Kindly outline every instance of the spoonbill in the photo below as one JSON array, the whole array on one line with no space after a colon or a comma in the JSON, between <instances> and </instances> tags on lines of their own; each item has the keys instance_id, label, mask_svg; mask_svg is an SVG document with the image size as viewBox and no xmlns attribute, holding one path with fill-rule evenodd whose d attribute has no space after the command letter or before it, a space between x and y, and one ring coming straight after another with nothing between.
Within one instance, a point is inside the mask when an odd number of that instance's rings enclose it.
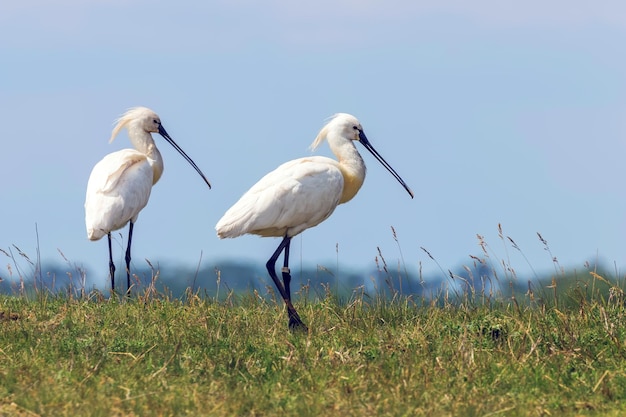
<instances>
[{"instance_id":1,"label":"spoonbill","mask_svg":"<svg viewBox=\"0 0 626 417\"><path fill-rule=\"evenodd\" d=\"M179 147L162 126L159 116L153 111L144 107L136 107L128 110L116 122L109 143L113 141L122 128L127 128L129 138L135 149L125 149L108 154L94 166L88 181L85 204L85 220L88 239L94 241L101 239L104 235L108 235L109 267L111 290L115 289L114 280L115 266L112 258L111 241L111 232L120 229L129 223L128 242L125 258L127 277L127 291L130 291L130 276L131 244L134 224L140 212L148 203L152 187L161 177L164 167L161 155L150 133L158 133L180 153L200 175L206 184L211 187L210 183L202 172L189 156Z\"/></svg>"},{"instance_id":2,"label":"spoonbill","mask_svg":"<svg viewBox=\"0 0 626 417\"><path fill-rule=\"evenodd\" d=\"M358 119L350 114L337 113L321 130L310 147L314 151L326 138L331 150L338 160L320 156L311 156L293 160L285 163L266 175L248 190L223 216L215 226L219 238L232 238L247 234L253 234L265 237L282 237L280 244L266 264L268 272L283 299L288 311L290 329L307 330L291 301L290 287L289 252L291 239L303 231L317 225L329 217L338 205L345 203L352 199L363 184L367 168L353 142L358 141L393 175L413 198L413 192L395 171L374 148L368 140ZM284 261L282 271L282 284L278 279L275 269L275 264L282 251L284 254Z\"/></svg>"}]
</instances>

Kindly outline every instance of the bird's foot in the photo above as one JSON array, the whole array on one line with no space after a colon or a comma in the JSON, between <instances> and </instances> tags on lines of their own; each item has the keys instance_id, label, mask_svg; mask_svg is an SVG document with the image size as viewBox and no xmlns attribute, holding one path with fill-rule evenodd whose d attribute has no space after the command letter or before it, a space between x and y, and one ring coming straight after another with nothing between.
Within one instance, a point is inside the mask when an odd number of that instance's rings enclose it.
<instances>
[{"instance_id":1,"label":"bird's foot","mask_svg":"<svg viewBox=\"0 0 626 417\"><path fill-rule=\"evenodd\" d=\"M290 315L289 320L289 330L293 333L306 333L308 332L308 328L302 321L297 314L293 315Z\"/></svg>"}]
</instances>

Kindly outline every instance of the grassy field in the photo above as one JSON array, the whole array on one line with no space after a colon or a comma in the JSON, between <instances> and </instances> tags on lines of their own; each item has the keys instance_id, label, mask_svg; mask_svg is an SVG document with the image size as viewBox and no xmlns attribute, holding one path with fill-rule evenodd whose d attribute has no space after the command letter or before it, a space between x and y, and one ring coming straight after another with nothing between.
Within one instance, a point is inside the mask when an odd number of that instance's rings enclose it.
<instances>
[{"instance_id":1,"label":"grassy field","mask_svg":"<svg viewBox=\"0 0 626 417\"><path fill-rule=\"evenodd\" d=\"M301 299L295 304L310 330L306 334L290 334L282 304L254 294L219 301L191 294L181 300L153 293L126 299L106 298L97 292L79 298L45 294L0 296L0 415L35 416L255 415L321 415L536 416L621 415L626 412L626 318L623 292L601 277L592 275L590 285L608 288L607 296L596 295L585 282L547 303L508 299L496 302L478 302L471 296L452 302L444 300L429 301L400 297L393 299L372 298L361 292L342 302L330 295L315 301Z\"/></svg>"}]
</instances>

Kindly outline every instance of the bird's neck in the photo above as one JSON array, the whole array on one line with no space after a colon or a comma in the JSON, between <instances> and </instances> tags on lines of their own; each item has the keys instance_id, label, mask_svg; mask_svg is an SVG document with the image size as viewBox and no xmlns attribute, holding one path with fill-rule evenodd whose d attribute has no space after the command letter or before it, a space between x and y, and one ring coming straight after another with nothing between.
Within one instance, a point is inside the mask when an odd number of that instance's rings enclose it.
<instances>
[{"instance_id":1,"label":"bird's neck","mask_svg":"<svg viewBox=\"0 0 626 417\"><path fill-rule=\"evenodd\" d=\"M342 195L338 204L342 204L351 200L357 193L363 184L366 174L366 168L365 163L352 142L348 142L332 148L338 160L340 169L344 178L344 185Z\"/></svg>"},{"instance_id":2,"label":"bird's neck","mask_svg":"<svg viewBox=\"0 0 626 417\"><path fill-rule=\"evenodd\" d=\"M160 178L164 168L162 157L150 133L136 126L129 126L129 138L135 149L144 154L145 154L153 171L153 186Z\"/></svg>"},{"instance_id":3,"label":"bird's neck","mask_svg":"<svg viewBox=\"0 0 626 417\"><path fill-rule=\"evenodd\" d=\"M163 172L164 168L163 160L159 151L153 143L150 148L150 152L146 154L153 171L153 185L158 182Z\"/></svg>"}]
</instances>

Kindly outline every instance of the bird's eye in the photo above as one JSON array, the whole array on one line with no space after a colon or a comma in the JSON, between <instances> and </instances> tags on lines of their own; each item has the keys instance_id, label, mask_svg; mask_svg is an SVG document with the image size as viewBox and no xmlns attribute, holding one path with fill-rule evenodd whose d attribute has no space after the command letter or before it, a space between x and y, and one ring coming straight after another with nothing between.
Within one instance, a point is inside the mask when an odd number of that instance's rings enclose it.
<instances>
[{"instance_id":1,"label":"bird's eye","mask_svg":"<svg viewBox=\"0 0 626 417\"><path fill-rule=\"evenodd\" d=\"M359 130L357 126L356 125L354 126L353 127L354 130Z\"/></svg>"}]
</instances>

